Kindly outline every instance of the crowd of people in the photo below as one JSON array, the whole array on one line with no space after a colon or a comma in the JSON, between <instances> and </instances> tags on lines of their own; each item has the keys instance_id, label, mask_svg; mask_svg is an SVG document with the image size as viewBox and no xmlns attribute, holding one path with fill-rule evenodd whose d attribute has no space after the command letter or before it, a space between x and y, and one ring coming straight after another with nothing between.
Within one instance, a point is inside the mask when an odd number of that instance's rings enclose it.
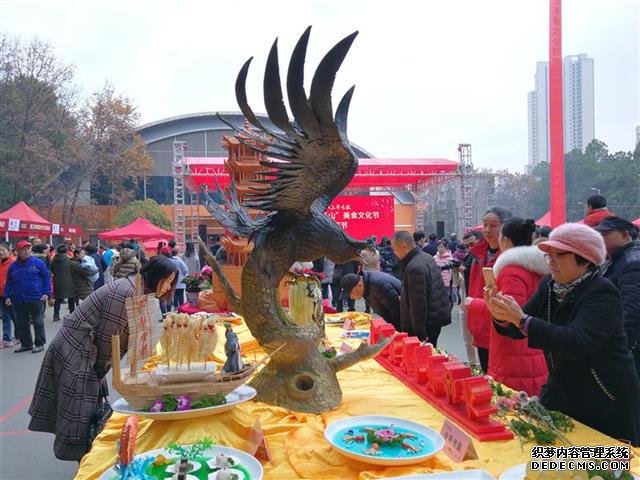
<instances>
[{"instance_id":1,"label":"crowd of people","mask_svg":"<svg viewBox=\"0 0 640 480\"><path fill-rule=\"evenodd\" d=\"M503 208L493 207L484 212L481 230L467 232L459 243L454 233L447 239L422 233L397 232L392 239L384 238L377 247L379 262L377 272L366 271L365 265L372 256L368 249L351 268L357 271L342 275L337 265L332 280L340 282L341 292L333 302L340 311L344 301L364 298L374 311L400 330L436 346L441 329L451 324L451 307L459 305L461 333L469 361L506 386L539 398L546 407L560 411L612 437L640 445L640 246L637 227L607 209L604 196L597 194L588 198L586 216L581 222L564 224L555 229L537 226L533 220L516 217Z\"/></svg>"},{"instance_id":2,"label":"crowd of people","mask_svg":"<svg viewBox=\"0 0 640 480\"><path fill-rule=\"evenodd\" d=\"M355 310L355 300L364 299L366 310L378 314L399 330L437 347L441 330L452 325L452 312L458 312L468 361L506 386L538 397L547 408L558 410L610 436L640 446L640 245L636 226L606 209L606 200L598 195L588 198L588 214L581 223L568 223L551 230L496 206L485 211L481 229L466 232L460 241L454 233L445 239L419 232L398 231L392 238L369 239L358 260L336 265L327 258L317 259L306 267L319 274L323 299L331 299L336 311ZM156 294L164 313L184 302L184 276L199 272L201 264L193 244L188 242L182 256L173 242L159 244L154 256L148 261L141 245L132 240L104 250L88 244L77 247L66 241L53 251L37 239L19 241L14 247L0 243L0 288L3 325L3 347L16 347L14 352L42 352L47 341L44 326L44 308L53 307L53 321L59 321L62 305L66 304L69 312L45 355L30 409L32 430L56 433L54 448L57 458L78 461L90 446L97 411L104 400L112 334L121 336L121 345L126 349L128 333L124 302L134 292L136 271L140 273L145 292ZM81 398L83 409L67 408L68 403ZM216 256L224 261L224 247L212 246Z\"/></svg>"},{"instance_id":3,"label":"crowd of people","mask_svg":"<svg viewBox=\"0 0 640 480\"><path fill-rule=\"evenodd\" d=\"M29 240L19 240L14 247L7 243L0 243L0 311L3 323L3 336L0 348L14 348L16 353L27 352L38 353L43 351L46 340L44 328L44 318L47 307L53 308L53 322L60 322L62 306L66 304L69 314L73 313L83 300L104 285L137 272L148 262L143 246L135 240L124 241L117 245L99 248L87 241L77 248L69 238L53 249L36 237ZM175 244L174 240L159 245L157 253L169 258L175 265L178 273L176 286L171 298L159 300L162 313L176 309L184 302L184 276L200 272L200 260L196 254L193 242L187 242L184 254L180 255Z\"/></svg>"}]
</instances>

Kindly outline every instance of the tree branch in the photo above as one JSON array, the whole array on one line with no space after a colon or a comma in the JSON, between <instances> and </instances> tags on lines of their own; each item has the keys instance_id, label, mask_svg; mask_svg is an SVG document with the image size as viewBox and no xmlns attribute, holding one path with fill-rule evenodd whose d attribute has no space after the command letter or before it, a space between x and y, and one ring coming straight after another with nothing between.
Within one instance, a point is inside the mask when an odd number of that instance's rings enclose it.
<instances>
[{"instance_id":1,"label":"tree branch","mask_svg":"<svg viewBox=\"0 0 640 480\"><path fill-rule=\"evenodd\" d=\"M327 360L329 364L333 367L336 372L347 368L361 361L374 357L385 347L392 341L393 337L385 337L387 338L382 338L374 345L362 343L355 351L334 357Z\"/></svg>"}]
</instances>

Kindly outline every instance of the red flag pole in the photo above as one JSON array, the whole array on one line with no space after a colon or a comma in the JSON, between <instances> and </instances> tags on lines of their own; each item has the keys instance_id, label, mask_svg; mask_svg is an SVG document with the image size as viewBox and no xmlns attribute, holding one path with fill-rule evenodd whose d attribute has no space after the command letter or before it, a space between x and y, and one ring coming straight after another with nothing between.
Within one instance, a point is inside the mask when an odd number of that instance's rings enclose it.
<instances>
[{"instance_id":1,"label":"red flag pole","mask_svg":"<svg viewBox=\"0 0 640 480\"><path fill-rule=\"evenodd\" d=\"M563 126L563 78L562 47L561 0L550 0L549 35L549 88L549 119L550 151L550 223L553 228L566 222L565 172L564 157Z\"/></svg>"}]
</instances>

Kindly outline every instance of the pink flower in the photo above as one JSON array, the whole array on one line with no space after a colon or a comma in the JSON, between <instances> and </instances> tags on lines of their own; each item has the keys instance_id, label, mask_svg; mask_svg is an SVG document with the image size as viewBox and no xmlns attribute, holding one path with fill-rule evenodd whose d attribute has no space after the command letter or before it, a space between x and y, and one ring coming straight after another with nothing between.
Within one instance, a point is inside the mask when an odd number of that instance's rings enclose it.
<instances>
[{"instance_id":1,"label":"pink flower","mask_svg":"<svg viewBox=\"0 0 640 480\"><path fill-rule=\"evenodd\" d=\"M203 267L200 273L204 276L211 276L211 275L213 271L211 267L212 266L207 265Z\"/></svg>"},{"instance_id":2,"label":"pink flower","mask_svg":"<svg viewBox=\"0 0 640 480\"><path fill-rule=\"evenodd\" d=\"M190 397L187 395L182 395L180 396L176 396L177 404L176 411L180 411L189 410L191 409L191 404Z\"/></svg>"},{"instance_id":3,"label":"pink flower","mask_svg":"<svg viewBox=\"0 0 640 480\"><path fill-rule=\"evenodd\" d=\"M396 432L392 429L381 429L376 431L375 431L374 435L381 440L387 442L392 441L396 435Z\"/></svg>"}]
</instances>

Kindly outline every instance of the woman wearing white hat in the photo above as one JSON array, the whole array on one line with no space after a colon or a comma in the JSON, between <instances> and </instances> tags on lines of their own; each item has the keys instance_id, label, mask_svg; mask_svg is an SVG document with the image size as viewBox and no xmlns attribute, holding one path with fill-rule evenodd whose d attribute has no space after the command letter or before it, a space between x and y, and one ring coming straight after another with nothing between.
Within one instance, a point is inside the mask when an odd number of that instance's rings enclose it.
<instances>
[{"instance_id":1,"label":"woman wearing white hat","mask_svg":"<svg viewBox=\"0 0 640 480\"><path fill-rule=\"evenodd\" d=\"M605 261L605 247L601 235L585 225L571 223L560 226L551 233L549 240L537 246L546 254L551 274L542 280L536 293L522 309L512 297L499 293L485 300L500 333L515 338L528 338L528 347L544 349L549 371L549 380L542 389L540 400L549 409L561 411L577 420L614 438L628 440L635 446L640 445L640 386L623 328L622 304L617 289L607 280L601 277L598 266Z\"/></svg>"}]
</instances>

